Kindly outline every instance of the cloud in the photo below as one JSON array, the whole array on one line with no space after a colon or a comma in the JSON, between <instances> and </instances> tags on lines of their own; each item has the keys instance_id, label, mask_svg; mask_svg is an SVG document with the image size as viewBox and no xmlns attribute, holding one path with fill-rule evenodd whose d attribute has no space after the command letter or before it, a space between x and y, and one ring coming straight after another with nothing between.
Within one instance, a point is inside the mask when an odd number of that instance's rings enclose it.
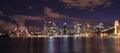
<instances>
[{"instance_id":1,"label":"cloud","mask_svg":"<svg viewBox=\"0 0 120 53\"><path fill-rule=\"evenodd\" d=\"M0 11L0 16L4 16L4 15L3 11Z\"/></svg>"},{"instance_id":2,"label":"cloud","mask_svg":"<svg viewBox=\"0 0 120 53\"><path fill-rule=\"evenodd\" d=\"M9 16L9 18L15 21L16 21L16 23L8 22L9 21L0 20L0 31L8 32L9 30L13 30L15 28L20 24L25 25L25 23L28 21L26 20L31 21L40 21L45 20L47 19L41 16L36 16L24 15L20 15L16 14L18 15L13 15ZM31 26L31 29L29 26L25 26L29 29L27 30L34 31L40 31L40 28L39 27L35 27L36 25L35 26Z\"/></svg>"},{"instance_id":3,"label":"cloud","mask_svg":"<svg viewBox=\"0 0 120 53\"><path fill-rule=\"evenodd\" d=\"M27 27L29 32L37 31L41 31L41 28L39 27L33 26L29 26Z\"/></svg>"},{"instance_id":4,"label":"cloud","mask_svg":"<svg viewBox=\"0 0 120 53\"><path fill-rule=\"evenodd\" d=\"M60 13L55 11L51 8L45 7L44 9L44 13L46 17L57 19L65 19L67 22L67 20L72 21L71 23L75 23L73 22L77 23L82 23L80 22L85 23L91 23L89 24L93 23L97 23L99 21L94 21L94 20L90 18L90 19L83 18L79 17L75 17L63 14ZM90 9L90 10L94 12L94 9ZM57 20L56 22L63 22L58 20Z\"/></svg>"},{"instance_id":5,"label":"cloud","mask_svg":"<svg viewBox=\"0 0 120 53\"><path fill-rule=\"evenodd\" d=\"M16 24L11 23L1 20L0 21L0 31L4 31L9 32L7 31L11 30L16 27Z\"/></svg>"},{"instance_id":6,"label":"cloud","mask_svg":"<svg viewBox=\"0 0 120 53\"><path fill-rule=\"evenodd\" d=\"M66 8L70 8L74 7L82 9L91 8L97 8L97 6L102 6L109 7L111 4L112 3L108 0L58 0L61 2L65 4Z\"/></svg>"},{"instance_id":7,"label":"cloud","mask_svg":"<svg viewBox=\"0 0 120 53\"><path fill-rule=\"evenodd\" d=\"M11 19L15 20L17 24L23 24L24 25L26 21L27 20L31 20L35 21L46 20L46 18L40 16L36 16L24 15L13 15L8 17L12 18Z\"/></svg>"},{"instance_id":8,"label":"cloud","mask_svg":"<svg viewBox=\"0 0 120 53\"><path fill-rule=\"evenodd\" d=\"M28 9L32 9L33 7L32 6L28 6Z\"/></svg>"},{"instance_id":9,"label":"cloud","mask_svg":"<svg viewBox=\"0 0 120 53\"><path fill-rule=\"evenodd\" d=\"M79 21L83 20L83 19L70 16L56 12L51 8L46 7L45 6L44 11L45 16L52 18L59 19L64 19L68 20L77 21L78 20Z\"/></svg>"},{"instance_id":10,"label":"cloud","mask_svg":"<svg viewBox=\"0 0 120 53\"><path fill-rule=\"evenodd\" d=\"M3 20L0 20L0 32L5 33L7 33L12 30L18 26L17 24L8 22ZM41 28L36 26L26 26L29 32L41 31Z\"/></svg>"},{"instance_id":11,"label":"cloud","mask_svg":"<svg viewBox=\"0 0 120 53\"><path fill-rule=\"evenodd\" d=\"M63 15L59 13L54 11L53 9L46 7L44 9L44 13L45 15L50 17L53 18L64 18L68 16L64 15Z\"/></svg>"}]
</instances>

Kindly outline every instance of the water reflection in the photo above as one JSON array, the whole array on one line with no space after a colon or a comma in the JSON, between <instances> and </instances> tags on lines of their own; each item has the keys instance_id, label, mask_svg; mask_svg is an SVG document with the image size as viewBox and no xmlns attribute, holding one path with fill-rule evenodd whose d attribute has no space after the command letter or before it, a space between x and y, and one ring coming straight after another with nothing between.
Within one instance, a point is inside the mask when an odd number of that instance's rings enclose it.
<instances>
[{"instance_id":1,"label":"water reflection","mask_svg":"<svg viewBox=\"0 0 120 53\"><path fill-rule=\"evenodd\" d=\"M114 41L114 53L120 53L120 42L119 38L115 38Z\"/></svg>"},{"instance_id":2,"label":"water reflection","mask_svg":"<svg viewBox=\"0 0 120 53\"><path fill-rule=\"evenodd\" d=\"M48 50L49 53L54 53L54 41L53 37L50 37L48 40L48 48L49 52Z\"/></svg>"},{"instance_id":3,"label":"water reflection","mask_svg":"<svg viewBox=\"0 0 120 53\"><path fill-rule=\"evenodd\" d=\"M100 45L101 45L100 50L101 52L99 53L106 53L105 50L104 41L103 43L103 38L101 38Z\"/></svg>"},{"instance_id":4,"label":"water reflection","mask_svg":"<svg viewBox=\"0 0 120 53\"><path fill-rule=\"evenodd\" d=\"M82 39L80 38L74 38L73 43L73 52L76 53L82 53L82 41L81 43Z\"/></svg>"},{"instance_id":5,"label":"water reflection","mask_svg":"<svg viewBox=\"0 0 120 53\"><path fill-rule=\"evenodd\" d=\"M120 53L120 38L71 38L73 37L69 38L58 38L50 37L48 38L36 38L20 39L16 39L4 38L0 38L0 53Z\"/></svg>"}]
</instances>

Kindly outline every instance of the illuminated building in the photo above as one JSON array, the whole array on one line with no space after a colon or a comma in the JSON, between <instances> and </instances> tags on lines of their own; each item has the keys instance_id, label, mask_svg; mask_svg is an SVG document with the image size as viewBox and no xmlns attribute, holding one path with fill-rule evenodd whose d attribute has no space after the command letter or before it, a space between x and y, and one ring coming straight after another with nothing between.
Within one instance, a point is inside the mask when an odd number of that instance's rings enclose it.
<instances>
[{"instance_id":1,"label":"illuminated building","mask_svg":"<svg viewBox=\"0 0 120 53\"><path fill-rule=\"evenodd\" d=\"M10 33L10 37L31 37L31 36L28 32L27 28L25 27L26 26L20 25L19 26L13 29Z\"/></svg>"},{"instance_id":2,"label":"illuminated building","mask_svg":"<svg viewBox=\"0 0 120 53\"><path fill-rule=\"evenodd\" d=\"M47 26L48 30L48 32L47 32L49 36L53 36L54 35L56 31L55 30L55 26L56 26L55 22L51 21L49 21Z\"/></svg>"},{"instance_id":3,"label":"illuminated building","mask_svg":"<svg viewBox=\"0 0 120 53\"><path fill-rule=\"evenodd\" d=\"M115 20L114 23L114 34L117 35L118 35L118 30L119 24L118 20Z\"/></svg>"},{"instance_id":4,"label":"illuminated building","mask_svg":"<svg viewBox=\"0 0 120 53\"><path fill-rule=\"evenodd\" d=\"M67 23L64 23L63 25L62 32L63 36L64 35L68 34L68 28Z\"/></svg>"},{"instance_id":5,"label":"illuminated building","mask_svg":"<svg viewBox=\"0 0 120 53\"><path fill-rule=\"evenodd\" d=\"M43 26L43 34L46 35L47 35L48 29L47 23L46 20Z\"/></svg>"},{"instance_id":6,"label":"illuminated building","mask_svg":"<svg viewBox=\"0 0 120 53\"><path fill-rule=\"evenodd\" d=\"M75 24L74 26L74 30L76 34L80 34L80 33L82 29L81 26L82 28L81 24Z\"/></svg>"},{"instance_id":7,"label":"illuminated building","mask_svg":"<svg viewBox=\"0 0 120 53\"><path fill-rule=\"evenodd\" d=\"M85 30L85 34L86 36L90 36L91 34L91 29L90 24L86 24Z\"/></svg>"}]
</instances>

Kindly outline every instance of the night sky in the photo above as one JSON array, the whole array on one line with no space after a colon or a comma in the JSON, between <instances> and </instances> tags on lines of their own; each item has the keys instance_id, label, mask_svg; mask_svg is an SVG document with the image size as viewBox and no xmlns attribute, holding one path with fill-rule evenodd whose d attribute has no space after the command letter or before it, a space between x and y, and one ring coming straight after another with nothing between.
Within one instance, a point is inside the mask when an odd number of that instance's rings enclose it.
<instances>
[{"instance_id":1,"label":"night sky","mask_svg":"<svg viewBox=\"0 0 120 53\"><path fill-rule=\"evenodd\" d=\"M120 0L0 0L0 32L6 32L12 29L18 25L21 24L25 25L28 29L30 31L41 31L42 29L42 28L44 21L46 21L53 20L56 24L58 28L60 28L64 22L68 23L68 25L72 26L72 24L79 23L83 24L88 23L92 25L99 24L97 23L102 22L106 25L113 25L113 21L116 19L120 20Z\"/></svg>"}]
</instances>

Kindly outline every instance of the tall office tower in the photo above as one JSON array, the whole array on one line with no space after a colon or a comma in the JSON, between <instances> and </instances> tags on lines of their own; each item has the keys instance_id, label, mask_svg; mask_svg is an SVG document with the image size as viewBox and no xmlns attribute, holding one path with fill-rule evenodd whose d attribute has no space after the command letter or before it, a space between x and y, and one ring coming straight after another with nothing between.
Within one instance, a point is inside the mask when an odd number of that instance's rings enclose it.
<instances>
[{"instance_id":1,"label":"tall office tower","mask_svg":"<svg viewBox=\"0 0 120 53\"><path fill-rule=\"evenodd\" d=\"M49 21L48 24L48 28L49 28L53 27L53 29L56 25L54 21Z\"/></svg>"},{"instance_id":2,"label":"tall office tower","mask_svg":"<svg viewBox=\"0 0 120 53\"><path fill-rule=\"evenodd\" d=\"M68 28L67 23L64 23L63 26L62 30L62 34L65 35L68 33Z\"/></svg>"},{"instance_id":3,"label":"tall office tower","mask_svg":"<svg viewBox=\"0 0 120 53\"><path fill-rule=\"evenodd\" d=\"M44 25L43 26L43 33L46 34L47 34L48 30L47 22L45 21Z\"/></svg>"},{"instance_id":4,"label":"tall office tower","mask_svg":"<svg viewBox=\"0 0 120 53\"><path fill-rule=\"evenodd\" d=\"M54 21L49 21L48 24L48 35L54 35L56 31L55 27L56 25Z\"/></svg>"},{"instance_id":5,"label":"tall office tower","mask_svg":"<svg viewBox=\"0 0 120 53\"><path fill-rule=\"evenodd\" d=\"M118 30L119 24L118 20L115 20L114 23L114 34L118 35Z\"/></svg>"},{"instance_id":6,"label":"tall office tower","mask_svg":"<svg viewBox=\"0 0 120 53\"><path fill-rule=\"evenodd\" d=\"M81 30L81 24L75 24L74 26L74 30L76 34L80 34Z\"/></svg>"}]
</instances>

